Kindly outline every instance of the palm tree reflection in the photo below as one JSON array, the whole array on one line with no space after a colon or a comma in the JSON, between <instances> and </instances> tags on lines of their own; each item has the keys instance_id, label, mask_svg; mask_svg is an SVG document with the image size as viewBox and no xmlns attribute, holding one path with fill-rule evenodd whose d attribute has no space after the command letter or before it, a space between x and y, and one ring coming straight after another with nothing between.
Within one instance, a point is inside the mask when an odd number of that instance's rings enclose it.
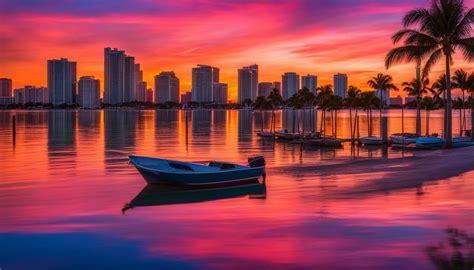
<instances>
[{"instance_id":1,"label":"palm tree reflection","mask_svg":"<svg viewBox=\"0 0 474 270\"><path fill-rule=\"evenodd\" d=\"M426 250L428 256L431 261L438 269L449 270L470 270L474 269L474 236L469 235L465 232L454 228L449 228L445 230L448 237L445 242L441 242L436 245L431 245Z\"/></svg>"}]
</instances>

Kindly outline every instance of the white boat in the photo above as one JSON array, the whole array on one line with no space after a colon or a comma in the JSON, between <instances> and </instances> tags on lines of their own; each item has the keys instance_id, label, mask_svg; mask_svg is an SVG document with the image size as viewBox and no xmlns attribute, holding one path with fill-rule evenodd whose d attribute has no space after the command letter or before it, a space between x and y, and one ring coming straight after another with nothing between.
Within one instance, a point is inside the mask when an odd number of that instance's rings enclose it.
<instances>
[{"instance_id":1,"label":"white boat","mask_svg":"<svg viewBox=\"0 0 474 270\"><path fill-rule=\"evenodd\" d=\"M300 134L295 132L291 132L287 130L285 130L275 131L275 135L278 139L289 140L299 139L300 138Z\"/></svg>"},{"instance_id":2,"label":"white boat","mask_svg":"<svg viewBox=\"0 0 474 270\"><path fill-rule=\"evenodd\" d=\"M416 143L416 138L421 137L414 133L395 133L397 134L393 134L389 137L390 141L394 144L401 145L408 145L414 143Z\"/></svg>"},{"instance_id":3,"label":"white boat","mask_svg":"<svg viewBox=\"0 0 474 270\"><path fill-rule=\"evenodd\" d=\"M359 138L359 141L364 145L382 145L383 143L383 139L382 137L374 136L369 136L365 137Z\"/></svg>"},{"instance_id":4,"label":"white boat","mask_svg":"<svg viewBox=\"0 0 474 270\"><path fill-rule=\"evenodd\" d=\"M445 140L437 137L433 137L430 136L426 137L421 137L417 138L415 143L416 147L416 148L431 149L436 148L440 148L444 146L445 142Z\"/></svg>"},{"instance_id":5,"label":"white boat","mask_svg":"<svg viewBox=\"0 0 474 270\"><path fill-rule=\"evenodd\" d=\"M254 181L265 174L265 159L261 156L248 158L248 166L224 162L211 161L203 163L197 163L172 160L139 156L129 156L129 160L136 168L149 184L162 184L179 185L198 186L202 187L209 186L222 186L246 183Z\"/></svg>"}]
</instances>

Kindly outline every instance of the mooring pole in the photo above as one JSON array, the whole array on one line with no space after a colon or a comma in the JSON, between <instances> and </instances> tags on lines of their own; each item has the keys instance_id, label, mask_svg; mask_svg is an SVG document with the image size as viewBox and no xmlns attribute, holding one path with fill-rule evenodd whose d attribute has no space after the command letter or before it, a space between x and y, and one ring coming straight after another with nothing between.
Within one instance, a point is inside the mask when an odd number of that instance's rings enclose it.
<instances>
[{"instance_id":1,"label":"mooring pole","mask_svg":"<svg viewBox=\"0 0 474 270\"><path fill-rule=\"evenodd\" d=\"M384 144L388 144L388 120L386 116L385 116L381 118L381 135Z\"/></svg>"},{"instance_id":2,"label":"mooring pole","mask_svg":"<svg viewBox=\"0 0 474 270\"><path fill-rule=\"evenodd\" d=\"M13 144L15 144L16 140L16 117L14 114L12 117L12 132Z\"/></svg>"},{"instance_id":3,"label":"mooring pole","mask_svg":"<svg viewBox=\"0 0 474 270\"><path fill-rule=\"evenodd\" d=\"M186 144L188 144L188 113L185 109L184 113L185 111L185 126L186 140Z\"/></svg>"}]
</instances>

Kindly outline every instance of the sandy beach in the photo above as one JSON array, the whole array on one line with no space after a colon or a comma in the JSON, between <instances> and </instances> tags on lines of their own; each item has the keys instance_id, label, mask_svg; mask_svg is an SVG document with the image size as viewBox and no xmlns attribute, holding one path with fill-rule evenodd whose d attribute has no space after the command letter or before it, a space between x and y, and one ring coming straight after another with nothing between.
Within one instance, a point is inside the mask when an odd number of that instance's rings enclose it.
<instances>
[{"instance_id":1,"label":"sandy beach","mask_svg":"<svg viewBox=\"0 0 474 270\"><path fill-rule=\"evenodd\" d=\"M347 198L356 195L369 195L373 193L390 192L401 189L417 188L420 189L425 185L437 180L441 180L464 174L470 171L474 170L474 147L468 147L460 149L424 151L410 151L407 157L391 158L349 158L335 164L311 165L286 166L274 168L271 172L278 174L289 172L297 177L309 178L314 177L318 177L323 179L327 177L350 180L353 184L349 186L343 185L334 186L326 195L331 197L338 196Z\"/></svg>"}]
</instances>

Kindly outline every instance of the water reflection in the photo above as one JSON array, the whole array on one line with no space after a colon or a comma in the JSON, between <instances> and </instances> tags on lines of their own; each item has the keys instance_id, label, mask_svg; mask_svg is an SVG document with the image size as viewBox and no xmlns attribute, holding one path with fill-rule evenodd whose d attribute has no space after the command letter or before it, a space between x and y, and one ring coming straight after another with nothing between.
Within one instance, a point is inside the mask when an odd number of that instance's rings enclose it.
<instances>
[{"instance_id":1,"label":"water reflection","mask_svg":"<svg viewBox=\"0 0 474 270\"><path fill-rule=\"evenodd\" d=\"M142 189L132 200L123 207L122 212L124 212L132 208L138 207L149 206L194 203L240 197L249 195L249 199L262 199L266 198L266 186L265 182L261 183L257 180L253 183L226 187L199 189L191 187L181 186L157 185L153 185L149 184Z\"/></svg>"},{"instance_id":2,"label":"water reflection","mask_svg":"<svg viewBox=\"0 0 474 270\"><path fill-rule=\"evenodd\" d=\"M139 111L104 110L105 144L105 167L107 171L112 172L120 169L121 166L126 162L128 154L132 153L136 142L136 131Z\"/></svg>"},{"instance_id":3,"label":"water reflection","mask_svg":"<svg viewBox=\"0 0 474 270\"><path fill-rule=\"evenodd\" d=\"M470 235L466 232L455 228L449 228L444 231L447 235L447 239L443 242L427 247L426 251L429 258L434 265L440 270L470 270L474 269L474 235Z\"/></svg>"}]
</instances>

